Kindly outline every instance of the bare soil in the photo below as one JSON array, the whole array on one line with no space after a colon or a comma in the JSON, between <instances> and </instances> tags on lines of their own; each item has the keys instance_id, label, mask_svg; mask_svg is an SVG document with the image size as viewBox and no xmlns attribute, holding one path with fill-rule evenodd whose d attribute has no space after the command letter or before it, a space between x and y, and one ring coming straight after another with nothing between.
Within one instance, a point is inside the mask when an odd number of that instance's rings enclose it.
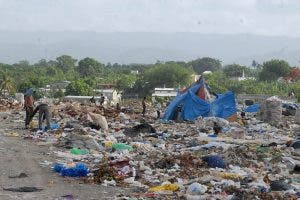
<instances>
[{"instance_id":1,"label":"bare soil","mask_svg":"<svg viewBox=\"0 0 300 200\"><path fill-rule=\"evenodd\" d=\"M85 183L81 180L73 178L66 178L62 177L58 174L51 171L50 166L42 166L40 163L47 161L55 162L55 156L52 152L51 146L39 146L31 140L25 140L21 137L9 137L4 134L9 133L17 133L21 135L25 132L23 120L24 113L16 114L6 113L0 112L0 200L36 199L41 200L52 199L68 199L63 197L66 195L73 195L75 199L83 200L102 199L115 199L117 194L124 194L125 191L117 187L105 187L100 185L88 184ZM44 190L37 192L30 192L26 193L22 192L12 192L3 190L3 188L9 188L24 187L24 186L41 188ZM21 173L26 173L29 177L19 178L10 178L8 177L18 175Z\"/></svg>"}]
</instances>

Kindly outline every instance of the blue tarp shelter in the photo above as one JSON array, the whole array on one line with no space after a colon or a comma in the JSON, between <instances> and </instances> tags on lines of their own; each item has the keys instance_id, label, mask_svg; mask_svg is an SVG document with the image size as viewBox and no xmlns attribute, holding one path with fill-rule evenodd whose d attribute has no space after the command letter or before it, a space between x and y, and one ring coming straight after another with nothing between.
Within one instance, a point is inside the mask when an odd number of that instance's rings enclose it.
<instances>
[{"instance_id":1,"label":"blue tarp shelter","mask_svg":"<svg viewBox=\"0 0 300 200\"><path fill-rule=\"evenodd\" d=\"M223 118L227 118L231 116L236 113L236 105L234 93L230 91L223 94L217 95L217 98L213 102L209 102L197 96L198 91L204 88L205 89L208 87L202 78L201 79L192 85L192 86L182 93L179 93L171 102L166 109L164 115L163 120L174 120L178 112L178 107L181 107L181 114L180 118L184 120L193 120L200 116L206 117L213 116Z\"/></svg>"},{"instance_id":2,"label":"blue tarp shelter","mask_svg":"<svg viewBox=\"0 0 300 200\"><path fill-rule=\"evenodd\" d=\"M249 106L243 111L248 112L258 112L260 109L260 105L258 104L254 104Z\"/></svg>"}]
</instances>

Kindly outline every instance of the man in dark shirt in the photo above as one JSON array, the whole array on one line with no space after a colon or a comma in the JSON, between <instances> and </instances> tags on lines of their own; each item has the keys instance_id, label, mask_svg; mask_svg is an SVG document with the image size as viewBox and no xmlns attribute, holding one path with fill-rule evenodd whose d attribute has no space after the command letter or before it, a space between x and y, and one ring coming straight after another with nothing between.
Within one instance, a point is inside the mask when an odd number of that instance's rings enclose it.
<instances>
[{"instance_id":1,"label":"man in dark shirt","mask_svg":"<svg viewBox=\"0 0 300 200\"><path fill-rule=\"evenodd\" d=\"M103 94L101 92L100 99L100 105L102 106L105 100L105 98Z\"/></svg>"},{"instance_id":2,"label":"man in dark shirt","mask_svg":"<svg viewBox=\"0 0 300 200\"><path fill-rule=\"evenodd\" d=\"M94 96L90 99L90 103L95 103L96 102Z\"/></svg>"},{"instance_id":3,"label":"man in dark shirt","mask_svg":"<svg viewBox=\"0 0 300 200\"><path fill-rule=\"evenodd\" d=\"M24 107L26 112L25 123L25 128L27 129L30 122L32 118L33 110L34 99L33 98L33 92L34 92L32 88L31 88L27 90L24 96Z\"/></svg>"},{"instance_id":4,"label":"man in dark shirt","mask_svg":"<svg viewBox=\"0 0 300 200\"><path fill-rule=\"evenodd\" d=\"M38 120L39 120L38 124L39 130L42 130L42 125L44 120L46 120L46 126L45 130L50 130L51 126L50 128L50 119L51 117L49 107L47 103L42 103L36 107L33 113L34 116L35 114L35 113L39 112L39 115Z\"/></svg>"},{"instance_id":5,"label":"man in dark shirt","mask_svg":"<svg viewBox=\"0 0 300 200\"><path fill-rule=\"evenodd\" d=\"M145 116L146 110L146 97L144 97L142 101L142 115Z\"/></svg>"}]
</instances>

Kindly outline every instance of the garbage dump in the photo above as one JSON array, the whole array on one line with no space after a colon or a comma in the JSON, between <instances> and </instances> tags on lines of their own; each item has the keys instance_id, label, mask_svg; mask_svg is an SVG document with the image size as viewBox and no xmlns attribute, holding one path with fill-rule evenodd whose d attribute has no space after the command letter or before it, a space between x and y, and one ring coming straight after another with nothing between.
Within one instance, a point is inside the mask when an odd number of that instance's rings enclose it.
<instances>
[{"instance_id":1,"label":"garbage dump","mask_svg":"<svg viewBox=\"0 0 300 200\"><path fill-rule=\"evenodd\" d=\"M136 111L142 106L129 102L123 106L131 109L120 111L109 107L105 109L100 106L61 102L51 105L53 113L51 121L51 130L38 130L36 117L34 118L29 130L23 134L6 133L6 137L21 137L43 146L49 146L50 154L55 157L55 162L43 163L44 167L57 176L72 177L71 181L78 181L83 180L85 184L96 184L113 187L127 188L131 192L123 194L122 198L151 199L300 199L300 178L298 174L300 167L300 125L296 124L296 116L286 116L282 115L281 105L277 99L270 99L260 108L264 112L262 120L253 116L241 117L240 113L236 112L236 120L232 122L215 116L205 117L199 116L194 120L175 122L174 120L162 121L149 115L143 116ZM11 111L7 120L13 120L14 111ZM149 113L155 112L154 106L148 106ZM19 122L24 116L20 114ZM276 125L281 122L281 126Z\"/></svg>"},{"instance_id":2,"label":"garbage dump","mask_svg":"<svg viewBox=\"0 0 300 200\"><path fill-rule=\"evenodd\" d=\"M262 104L261 112L261 116L262 120L269 123L273 125L280 124L282 121L282 101L279 99L275 97L272 97L268 99Z\"/></svg>"},{"instance_id":3,"label":"garbage dump","mask_svg":"<svg viewBox=\"0 0 300 200\"><path fill-rule=\"evenodd\" d=\"M22 102L20 102L14 99L10 98L11 99L6 98L2 98L2 100L0 97L0 111L2 112L10 110L17 110L22 108Z\"/></svg>"}]
</instances>

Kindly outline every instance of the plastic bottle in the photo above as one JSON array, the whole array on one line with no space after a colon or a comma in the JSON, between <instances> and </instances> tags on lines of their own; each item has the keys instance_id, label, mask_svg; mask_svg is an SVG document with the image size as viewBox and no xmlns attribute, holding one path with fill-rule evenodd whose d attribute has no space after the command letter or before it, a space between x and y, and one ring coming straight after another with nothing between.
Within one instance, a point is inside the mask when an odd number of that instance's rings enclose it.
<instances>
[{"instance_id":1,"label":"plastic bottle","mask_svg":"<svg viewBox=\"0 0 300 200\"><path fill-rule=\"evenodd\" d=\"M89 151L85 149L72 148L70 151L70 153L71 153L75 155L84 155L89 153Z\"/></svg>"},{"instance_id":2,"label":"plastic bottle","mask_svg":"<svg viewBox=\"0 0 300 200\"><path fill-rule=\"evenodd\" d=\"M129 145L128 145L121 143L115 143L113 144L112 145L112 149L117 150L133 150L133 148Z\"/></svg>"}]
</instances>

